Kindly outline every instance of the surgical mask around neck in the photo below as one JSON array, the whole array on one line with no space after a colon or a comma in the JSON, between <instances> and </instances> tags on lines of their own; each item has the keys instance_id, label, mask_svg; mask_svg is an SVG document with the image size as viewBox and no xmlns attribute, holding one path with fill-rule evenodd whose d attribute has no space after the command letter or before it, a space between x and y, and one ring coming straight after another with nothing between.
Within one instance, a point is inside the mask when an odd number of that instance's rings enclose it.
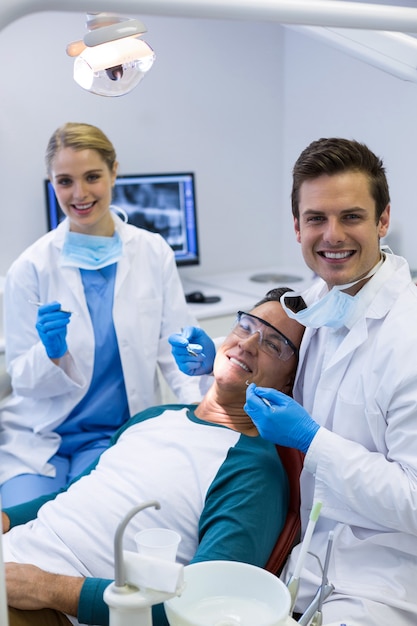
<instances>
[{"instance_id":1,"label":"surgical mask around neck","mask_svg":"<svg viewBox=\"0 0 417 626\"><path fill-rule=\"evenodd\" d=\"M301 311L293 312L285 303L286 298L289 300L294 297L302 295L294 292L287 292L281 296L280 301L283 308L289 317L296 320L301 324L307 327L318 328L325 326L337 329L344 327L350 328L362 312L363 303L362 303L359 295L360 291L354 296L349 295L344 291L361 281L374 275L383 263L384 255L381 259L365 276L358 280L347 284L334 286L326 295L316 302Z\"/></svg>"},{"instance_id":2,"label":"surgical mask around neck","mask_svg":"<svg viewBox=\"0 0 417 626\"><path fill-rule=\"evenodd\" d=\"M285 295L289 298L302 294L294 294L294 292L288 292L282 295L280 300L284 310L288 316L306 327L319 328L323 326L328 326L334 328L340 328L345 326L352 314L355 303L354 297L342 292L339 287L333 287L324 297L310 306L302 310L295 313L285 304Z\"/></svg>"},{"instance_id":3,"label":"surgical mask around neck","mask_svg":"<svg viewBox=\"0 0 417 626\"><path fill-rule=\"evenodd\" d=\"M66 266L75 267L88 270L97 270L115 263L121 258L123 245L120 237L117 231L110 237L83 234L74 232L67 230L60 258L60 266Z\"/></svg>"}]
</instances>

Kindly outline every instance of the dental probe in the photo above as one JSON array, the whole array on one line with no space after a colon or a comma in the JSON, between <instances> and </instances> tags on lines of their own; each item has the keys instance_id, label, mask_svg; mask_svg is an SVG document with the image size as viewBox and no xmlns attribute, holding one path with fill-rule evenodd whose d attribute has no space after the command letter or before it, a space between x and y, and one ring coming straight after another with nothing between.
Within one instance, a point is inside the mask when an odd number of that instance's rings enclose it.
<instances>
[{"instance_id":1,"label":"dental probe","mask_svg":"<svg viewBox=\"0 0 417 626\"><path fill-rule=\"evenodd\" d=\"M193 350L190 348L189 344L187 344L186 347L187 352L191 355L195 357L198 356L198 353L197 353Z\"/></svg>"},{"instance_id":2,"label":"dental probe","mask_svg":"<svg viewBox=\"0 0 417 626\"><path fill-rule=\"evenodd\" d=\"M182 335L188 342L185 347L187 351L190 355L195 357L200 356L198 355L200 354L194 351L190 346L188 339L184 334L184 330L182 327L181 332ZM206 356L202 353L200 353L201 356L205 357Z\"/></svg>"},{"instance_id":3,"label":"dental probe","mask_svg":"<svg viewBox=\"0 0 417 626\"><path fill-rule=\"evenodd\" d=\"M266 398L259 396L256 394L259 399L262 400L265 405L269 407L272 407L271 402ZM246 384L248 387L250 383L249 380L246 380Z\"/></svg>"},{"instance_id":4,"label":"dental probe","mask_svg":"<svg viewBox=\"0 0 417 626\"><path fill-rule=\"evenodd\" d=\"M300 550L293 574L287 584L287 587L291 596L291 606L290 611L292 614L298 594L300 574L302 568L304 564L305 558L309 548L313 532L322 507L322 502L316 502L313 506L309 516L309 520Z\"/></svg>"},{"instance_id":5,"label":"dental probe","mask_svg":"<svg viewBox=\"0 0 417 626\"><path fill-rule=\"evenodd\" d=\"M44 306L45 303L34 301L29 299L28 301L29 303L38 307ZM71 314L75 313L71 311L60 309L61 312Z\"/></svg>"}]
</instances>

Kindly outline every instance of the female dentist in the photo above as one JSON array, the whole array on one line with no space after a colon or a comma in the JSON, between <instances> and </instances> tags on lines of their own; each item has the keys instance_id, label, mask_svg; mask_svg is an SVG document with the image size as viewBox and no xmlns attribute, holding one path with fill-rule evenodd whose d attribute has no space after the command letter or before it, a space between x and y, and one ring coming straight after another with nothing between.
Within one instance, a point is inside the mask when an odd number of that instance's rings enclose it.
<instances>
[{"instance_id":1,"label":"female dentist","mask_svg":"<svg viewBox=\"0 0 417 626\"><path fill-rule=\"evenodd\" d=\"M195 402L201 398L199 383L179 372L171 353L167 338L176 329L195 323L188 311L172 250L161 236L125 223L111 209L112 190L118 167L114 147L101 130L88 124L67 123L55 131L48 143L46 154L47 172L66 218L57 228L42 237L21 254L8 271L4 295L4 317L7 367L13 390L0 409L0 492L3 506L10 506L63 487L86 467L107 447L110 437L129 417L152 405L160 403L157 366L181 402Z\"/></svg>"}]
</instances>

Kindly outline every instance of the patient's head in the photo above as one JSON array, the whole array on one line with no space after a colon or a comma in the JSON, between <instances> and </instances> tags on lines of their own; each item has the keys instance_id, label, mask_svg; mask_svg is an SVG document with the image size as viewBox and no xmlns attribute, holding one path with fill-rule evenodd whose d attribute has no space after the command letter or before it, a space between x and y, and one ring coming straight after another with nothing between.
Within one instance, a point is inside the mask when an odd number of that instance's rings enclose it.
<instances>
[{"instance_id":1,"label":"patient's head","mask_svg":"<svg viewBox=\"0 0 417 626\"><path fill-rule=\"evenodd\" d=\"M214 365L214 374L217 384L223 389L239 389L246 390L246 385L253 382L258 386L274 388L288 394L291 394L298 361L298 352L304 330L303 326L286 315L279 301L282 294L291 290L287 288L273 289L249 312L239 312L232 330L218 350ZM299 309L305 308L305 302L300 298Z\"/></svg>"}]
</instances>

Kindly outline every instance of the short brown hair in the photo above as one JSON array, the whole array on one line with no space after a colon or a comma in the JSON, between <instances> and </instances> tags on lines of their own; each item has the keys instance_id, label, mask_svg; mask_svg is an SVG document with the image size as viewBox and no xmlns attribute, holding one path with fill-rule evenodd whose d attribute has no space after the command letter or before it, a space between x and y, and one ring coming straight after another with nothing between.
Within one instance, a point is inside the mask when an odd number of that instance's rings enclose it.
<instances>
[{"instance_id":1,"label":"short brown hair","mask_svg":"<svg viewBox=\"0 0 417 626\"><path fill-rule=\"evenodd\" d=\"M384 166L382 160L373 153L365 144L352 140L340 138L322 138L313 142L300 154L293 168L293 184L291 198L293 216L299 220L299 195L301 186L304 181L315 179L323 175L332 175L348 171L361 172L367 176L371 195L375 201L376 207L376 222L378 223L381 215L390 202L389 189Z\"/></svg>"}]
</instances>

